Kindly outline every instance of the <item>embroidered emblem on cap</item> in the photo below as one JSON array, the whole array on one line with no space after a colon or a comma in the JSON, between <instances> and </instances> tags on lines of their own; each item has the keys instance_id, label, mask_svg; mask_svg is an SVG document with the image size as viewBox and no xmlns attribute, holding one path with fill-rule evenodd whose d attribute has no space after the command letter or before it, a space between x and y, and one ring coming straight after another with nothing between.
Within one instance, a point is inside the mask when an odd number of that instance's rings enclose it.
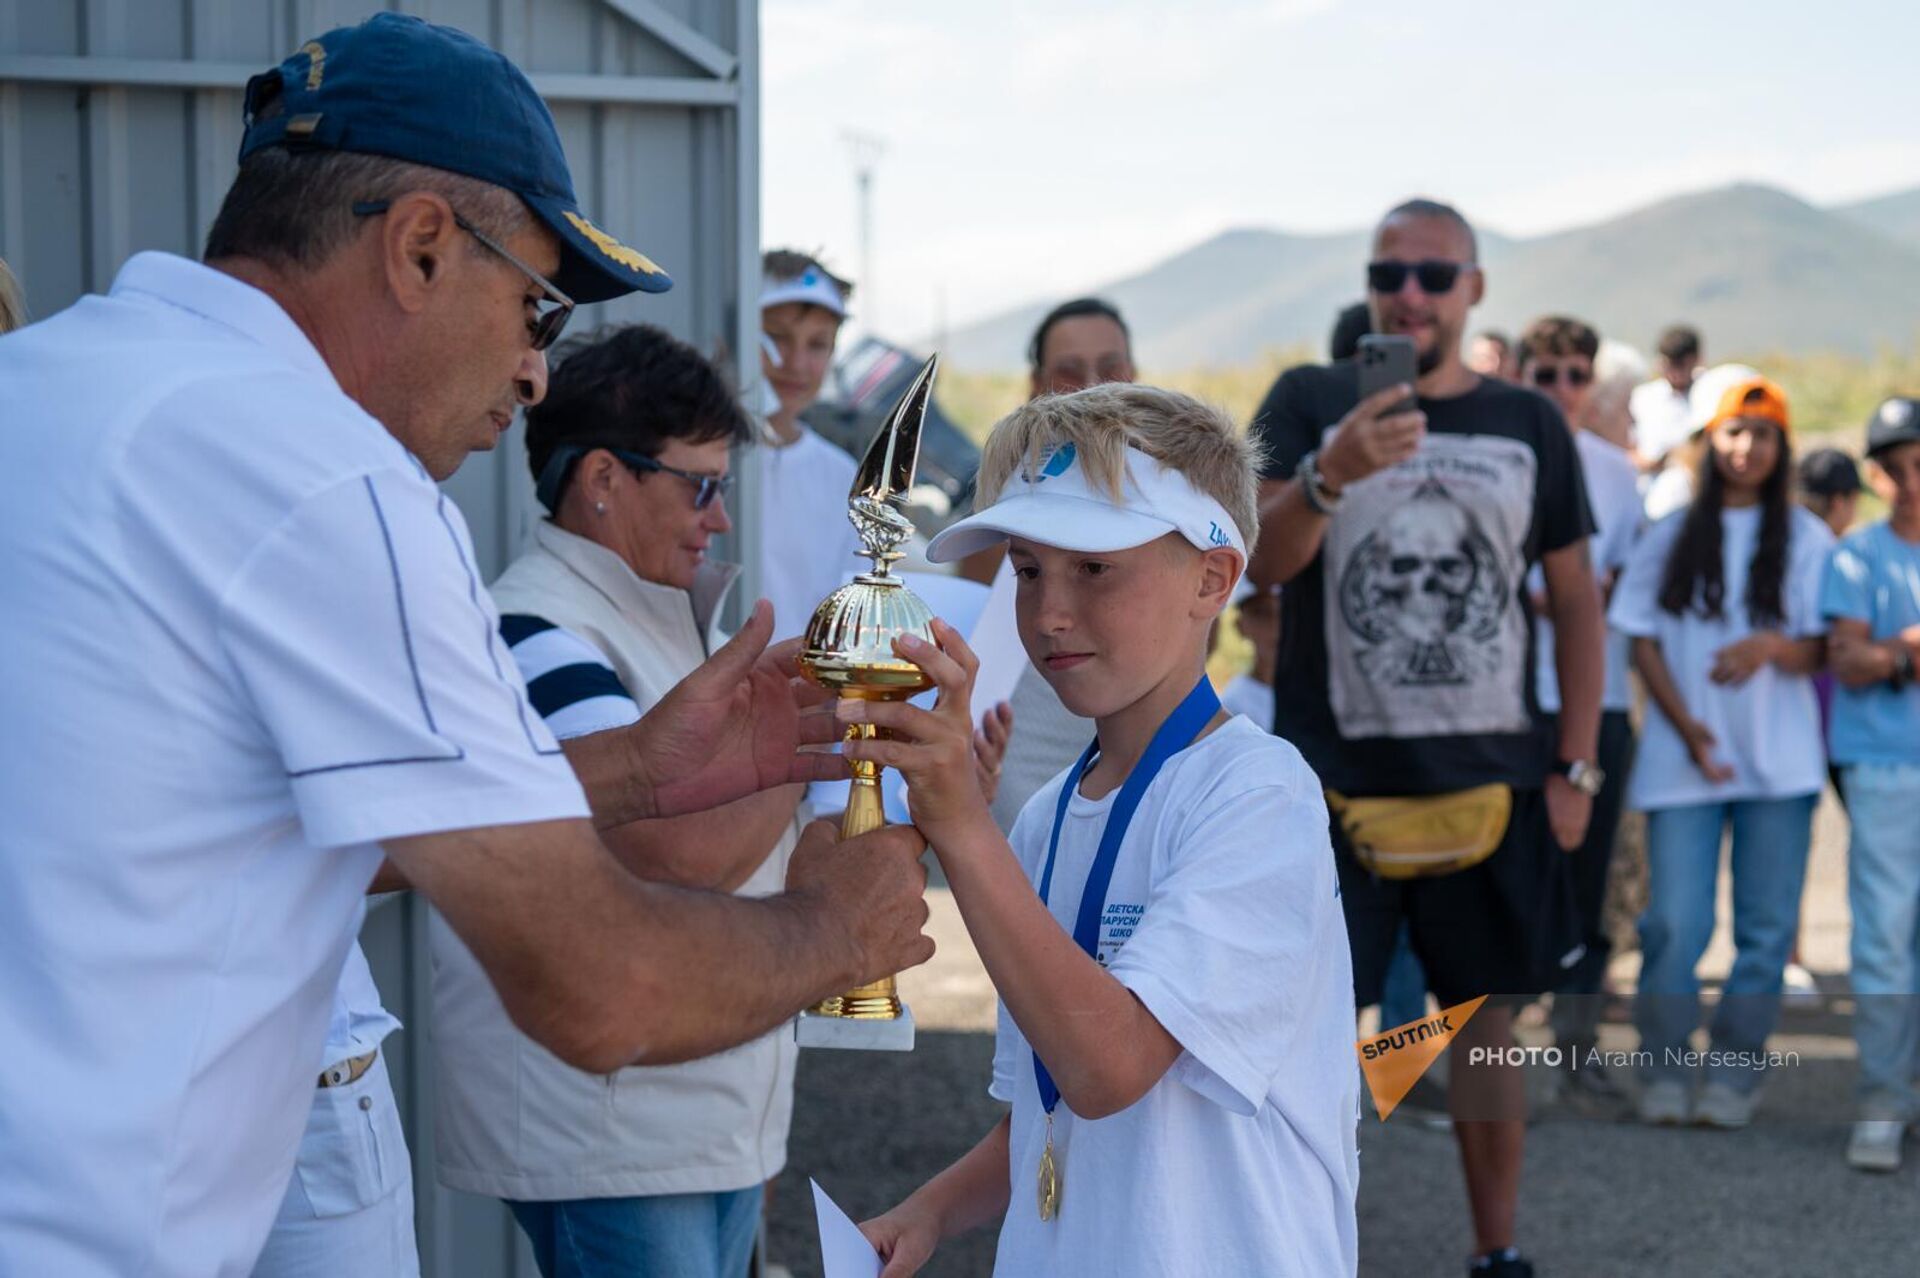
<instances>
[{"instance_id":1,"label":"embroidered emblem on cap","mask_svg":"<svg viewBox=\"0 0 1920 1278\"><path fill-rule=\"evenodd\" d=\"M564 215L568 222L585 235L604 256L631 269L650 275L658 275L664 273L658 266L638 251L617 241L613 237L572 211L566 211Z\"/></svg>"},{"instance_id":2,"label":"embroidered emblem on cap","mask_svg":"<svg viewBox=\"0 0 1920 1278\"><path fill-rule=\"evenodd\" d=\"M324 47L316 41L311 41L301 46L301 51L309 55L310 63L306 84L306 89L313 92L321 87L326 53Z\"/></svg>"},{"instance_id":3,"label":"embroidered emblem on cap","mask_svg":"<svg viewBox=\"0 0 1920 1278\"><path fill-rule=\"evenodd\" d=\"M1891 399L1883 404L1879 413L1882 423L1891 428L1904 428L1914 417L1914 406L1911 400L1903 399Z\"/></svg>"},{"instance_id":4,"label":"embroidered emblem on cap","mask_svg":"<svg viewBox=\"0 0 1920 1278\"><path fill-rule=\"evenodd\" d=\"M1210 521L1208 539L1212 545L1217 547L1231 545L1231 540L1215 521Z\"/></svg>"}]
</instances>

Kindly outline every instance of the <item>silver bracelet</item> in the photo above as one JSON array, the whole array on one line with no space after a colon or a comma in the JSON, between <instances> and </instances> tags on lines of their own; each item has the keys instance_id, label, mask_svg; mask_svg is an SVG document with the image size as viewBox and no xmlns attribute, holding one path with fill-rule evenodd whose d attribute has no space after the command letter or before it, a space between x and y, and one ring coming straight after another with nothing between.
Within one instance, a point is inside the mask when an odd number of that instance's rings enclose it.
<instances>
[{"instance_id":1,"label":"silver bracelet","mask_svg":"<svg viewBox=\"0 0 1920 1278\"><path fill-rule=\"evenodd\" d=\"M1342 496L1327 492L1318 467L1318 450L1312 450L1302 457L1297 467L1296 476L1300 482L1304 497L1310 509L1321 516L1330 517L1336 513Z\"/></svg>"}]
</instances>

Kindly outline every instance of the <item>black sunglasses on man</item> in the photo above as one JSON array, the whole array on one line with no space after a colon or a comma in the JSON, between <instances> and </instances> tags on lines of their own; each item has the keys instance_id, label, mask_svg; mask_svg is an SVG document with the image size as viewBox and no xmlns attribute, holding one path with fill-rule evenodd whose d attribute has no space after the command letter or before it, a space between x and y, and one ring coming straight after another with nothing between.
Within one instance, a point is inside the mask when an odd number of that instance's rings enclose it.
<instances>
[{"instance_id":1,"label":"black sunglasses on man","mask_svg":"<svg viewBox=\"0 0 1920 1278\"><path fill-rule=\"evenodd\" d=\"M1372 261L1367 265L1367 282L1370 290L1384 294L1392 294L1401 291L1410 275L1416 279L1422 291L1430 295L1444 295L1454 287L1462 271L1470 268L1469 264L1439 259L1427 259L1412 263L1390 260Z\"/></svg>"},{"instance_id":2,"label":"black sunglasses on man","mask_svg":"<svg viewBox=\"0 0 1920 1278\"><path fill-rule=\"evenodd\" d=\"M550 281L497 241L477 228L455 210L454 221L457 226L471 235L482 245L527 275L544 292L541 300L553 303L552 307L542 310L528 326L532 347L535 351L544 351L557 341L576 305L571 298ZM386 200L355 202L351 211L358 216L376 216L388 212L391 202Z\"/></svg>"}]
</instances>

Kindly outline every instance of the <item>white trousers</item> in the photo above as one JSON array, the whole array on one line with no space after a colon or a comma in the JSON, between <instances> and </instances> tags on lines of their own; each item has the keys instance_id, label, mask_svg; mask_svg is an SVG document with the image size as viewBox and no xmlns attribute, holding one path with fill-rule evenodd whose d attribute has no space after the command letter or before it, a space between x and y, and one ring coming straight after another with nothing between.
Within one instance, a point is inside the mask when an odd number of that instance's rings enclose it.
<instances>
[{"instance_id":1,"label":"white trousers","mask_svg":"<svg viewBox=\"0 0 1920 1278\"><path fill-rule=\"evenodd\" d=\"M265 1248L255 1265L253 1278L341 1278L345 1275L419 1278L410 1161L383 1053L359 1080L339 1088L318 1088L285 1198Z\"/></svg>"}]
</instances>

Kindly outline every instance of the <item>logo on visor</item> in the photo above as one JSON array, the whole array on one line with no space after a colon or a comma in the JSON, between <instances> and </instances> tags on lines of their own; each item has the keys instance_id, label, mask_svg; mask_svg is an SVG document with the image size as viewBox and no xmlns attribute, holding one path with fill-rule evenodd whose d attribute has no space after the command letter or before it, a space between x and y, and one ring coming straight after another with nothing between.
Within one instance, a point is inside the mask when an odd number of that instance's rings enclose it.
<instances>
[{"instance_id":1,"label":"logo on visor","mask_svg":"<svg viewBox=\"0 0 1920 1278\"><path fill-rule=\"evenodd\" d=\"M1229 546L1232 542L1216 522L1210 521L1209 526L1208 540L1212 546L1219 547Z\"/></svg>"},{"instance_id":2,"label":"logo on visor","mask_svg":"<svg viewBox=\"0 0 1920 1278\"><path fill-rule=\"evenodd\" d=\"M1061 446L1048 456L1034 482L1041 483L1048 479L1063 475L1072 465L1076 455L1075 447L1071 442Z\"/></svg>"}]
</instances>

